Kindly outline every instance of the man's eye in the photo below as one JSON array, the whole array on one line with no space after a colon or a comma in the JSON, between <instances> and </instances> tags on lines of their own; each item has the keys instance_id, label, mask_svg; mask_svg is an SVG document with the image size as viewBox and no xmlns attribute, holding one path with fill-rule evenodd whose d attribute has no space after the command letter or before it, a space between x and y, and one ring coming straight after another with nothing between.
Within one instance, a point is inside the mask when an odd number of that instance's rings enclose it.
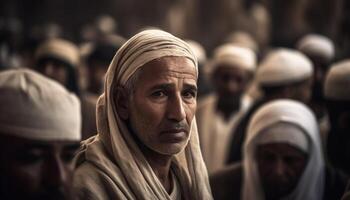
<instances>
[{"instance_id":1,"label":"man's eye","mask_svg":"<svg viewBox=\"0 0 350 200\"><path fill-rule=\"evenodd\" d=\"M17 162L26 165L30 165L35 164L43 160L44 159L44 155L38 152L34 152L28 151L29 152L25 152L17 154L16 157Z\"/></svg>"},{"instance_id":2,"label":"man's eye","mask_svg":"<svg viewBox=\"0 0 350 200\"><path fill-rule=\"evenodd\" d=\"M165 97L166 96L165 92L161 91L156 91L154 92L153 92L151 96L154 97L158 98Z\"/></svg>"},{"instance_id":3,"label":"man's eye","mask_svg":"<svg viewBox=\"0 0 350 200\"><path fill-rule=\"evenodd\" d=\"M197 93L194 91L185 91L185 93L184 91L182 95L186 98L196 98Z\"/></svg>"}]
</instances>

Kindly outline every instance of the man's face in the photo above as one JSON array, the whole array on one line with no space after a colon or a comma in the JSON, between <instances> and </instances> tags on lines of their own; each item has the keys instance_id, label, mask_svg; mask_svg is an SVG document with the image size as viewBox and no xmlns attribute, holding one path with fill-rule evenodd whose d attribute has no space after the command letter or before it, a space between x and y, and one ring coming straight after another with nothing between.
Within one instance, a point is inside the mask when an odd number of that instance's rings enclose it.
<instances>
[{"instance_id":1,"label":"man's face","mask_svg":"<svg viewBox=\"0 0 350 200\"><path fill-rule=\"evenodd\" d=\"M310 61L311 59L314 66L313 86L312 92L313 90L313 92L312 96L314 101L324 101L323 92L323 86L325 81L325 77L328 69L329 62L324 58L320 56L313 55L309 55Z\"/></svg>"},{"instance_id":2,"label":"man's face","mask_svg":"<svg viewBox=\"0 0 350 200\"><path fill-rule=\"evenodd\" d=\"M144 65L137 81L135 90L129 99L129 115L128 119L132 129L142 144L153 151L163 155L171 155L176 154L185 148L189 139L190 128L196 109L197 79L194 64L188 59L184 57L164 57L152 61Z\"/></svg>"},{"instance_id":3,"label":"man's face","mask_svg":"<svg viewBox=\"0 0 350 200\"><path fill-rule=\"evenodd\" d=\"M258 146L256 152L256 157L262 186L264 190L267 199L278 199L283 197L291 193L295 189L307 163L307 156L305 153L298 149L285 143L273 143L271 144L266 144Z\"/></svg>"},{"instance_id":4,"label":"man's face","mask_svg":"<svg viewBox=\"0 0 350 200\"><path fill-rule=\"evenodd\" d=\"M0 160L1 164L0 185L0 195L1 199L25 199L34 200L67 199L72 199L73 195L72 180L74 167L73 158L79 146L79 142L63 141L53 141L47 142L31 140L8 136L0 136Z\"/></svg>"},{"instance_id":5,"label":"man's face","mask_svg":"<svg viewBox=\"0 0 350 200\"><path fill-rule=\"evenodd\" d=\"M106 73L108 69L108 64L101 63L96 61L96 62L91 63L91 64L88 69L89 69L89 89L93 90L94 91L90 91L98 94L102 93L104 85L104 78Z\"/></svg>"},{"instance_id":6,"label":"man's face","mask_svg":"<svg viewBox=\"0 0 350 200\"><path fill-rule=\"evenodd\" d=\"M39 72L57 81L63 85L66 86L68 81L68 76L67 67L64 63L59 61L55 59L46 59L39 63Z\"/></svg>"},{"instance_id":7,"label":"man's face","mask_svg":"<svg viewBox=\"0 0 350 200\"><path fill-rule=\"evenodd\" d=\"M225 99L230 99L231 102L232 100L233 99L240 99L241 95L243 94L250 82L251 76L251 74L246 70L241 69L237 67L232 67L224 65L218 67L215 71L213 75L213 79L217 92L219 96Z\"/></svg>"},{"instance_id":8,"label":"man's face","mask_svg":"<svg viewBox=\"0 0 350 200\"><path fill-rule=\"evenodd\" d=\"M304 103L307 104L311 100L312 90L312 81L313 80L309 79L305 81L296 85L296 86L289 87L290 93L287 97Z\"/></svg>"},{"instance_id":9,"label":"man's face","mask_svg":"<svg viewBox=\"0 0 350 200\"><path fill-rule=\"evenodd\" d=\"M328 104L328 110L330 117L331 128L333 129L333 132L346 137L350 138L350 101L333 101L332 104Z\"/></svg>"}]
</instances>

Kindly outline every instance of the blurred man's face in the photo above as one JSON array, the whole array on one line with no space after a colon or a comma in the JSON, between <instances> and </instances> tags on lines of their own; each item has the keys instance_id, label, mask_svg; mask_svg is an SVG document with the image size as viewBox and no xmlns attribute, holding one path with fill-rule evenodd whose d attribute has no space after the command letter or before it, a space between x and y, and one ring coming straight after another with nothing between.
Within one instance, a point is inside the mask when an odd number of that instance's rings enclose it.
<instances>
[{"instance_id":1,"label":"blurred man's face","mask_svg":"<svg viewBox=\"0 0 350 200\"><path fill-rule=\"evenodd\" d=\"M248 86L250 82L252 76L251 73L246 70L241 69L237 67L232 67L223 65L218 67L215 71L213 75L213 81L216 88L216 90L219 96L223 99L227 99L231 101L234 100L239 100L242 95Z\"/></svg>"},{"instance_id":2,"label":"blurred man's face","mask_svg":"<svg viewBox=\"0 0 350 200\"><path fill-rule=\"evenodd\" d=\"M307 163L307 155L300 150L286 143L272 143L258 146L256 152L256 158L262 186L267 199L279 199L291 193L296 187Z\"/></svg>"},{"instance_id":3,"label":"blurred man's face","mask_svg":"<svg viewBox=\"0 0 350 200\"><path fill-rule=\"evenodd\" d=\"M97 94L101 94L103 92L104 82L105 75L108 69L108 64L104 64L99 62L94 62L88 67L89 73L89 91Z\"/></svg>"},{"instance_id":4,"label":"blurred man's face","mask_svg":"<svg viewBox=\"0 0 350 200\"><path fill-rule=\"evenodd\" d=\"M69 199L73 199L73 189L72 180L74 167L73 158L79 146L79 142L67 141L39 141L9 136L0 136L0 160L1 164L0 185L0 199L25 199L32 200Z\"/></svg>"},{"instance_id":5,"label":"blurred man's face","mask_svg":"<svg viewBox=\"0 0 350 200\"><path fill-rule=\"evenodd\" d=\"M190 127L195 114L196 109L197 79L195 67L192 61L184 57L164 57L151 61L143 66L136 84L135 90L128 100L128 115L127 119L129 122L133 131L142 144L153 151L163 155L173 155L178 153L185 148L189 139Z\"/></svg>"},{"instance_id":6,"label":"blurred man's face","mask_svg":"<svg viewBox=\"0 0 350 200\"><path fill-rule=\"evenodd\" d=\"M55 59L44 59L44 60L40 62L38 67L38 71L46 76L51 78L57 81L62 84L62 85L67 86L68 78L68 73L66 64Z\"/></svg>"},{"instance_id":7,"label":"blurred man's face","mask_svg":"<svg viewBox=\"0 0 350 200\"><path fill-rule=\"evenodd\" d=\"M312 94L312 81L313 80L309 79L305 81L304 81L293 86L287 87L290 92L289 93L287 96L287 98L293 99L304 103L307 104L310 102Z\"/></svg>"},{"instance_id":8,"label":"blurred man's face","mask_svg":"<svg viewBox=\"0 0 350 200\"><path fill-rule=\"evenodd\" d=\"M331 127L334 133L350 138L350 101L336 101L332 102L332 105L328 104L328 110L330 117Z\"/></svg>"},{"instance_id":9,"label":"blurred man's face","mask_svg":"<svg viewBox=\"0 0 350 200\"><path fill-rule=\"evenodd\" d=\"M322 57L314 55L310 55L308 56L312 62L314 66L313 86L313 92L312 97L314 101L324 101L323 89L324 81L325 83L325 78L329 65L329 61Z\"/></svg>"}]
</instances>

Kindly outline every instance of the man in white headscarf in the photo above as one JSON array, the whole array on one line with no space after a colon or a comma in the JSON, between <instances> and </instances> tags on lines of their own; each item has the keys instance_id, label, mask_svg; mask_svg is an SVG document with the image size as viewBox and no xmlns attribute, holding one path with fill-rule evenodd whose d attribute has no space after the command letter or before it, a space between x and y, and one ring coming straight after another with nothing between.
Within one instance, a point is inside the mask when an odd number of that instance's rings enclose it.
<instances>
[{"instance_id":1,"label":"man in white headscarf","mask_svg":"<svg viewBox=\"0 0 350 200\"><path fill-rule=\"evenodd\" d=\"M255 200L280 200L284 199L293 200L324 200L339 199L345 187L346 180L334 175L325 165L322 150L322 144L319 135L317 122L313 113L303 104L293 100L277 100L266 104L259 109L253 116L248 129L247 138L244 144L245 157L241 163L229 167L211 177L211 182L214 198L219 200L230 199Z\"/></svg>"},{"instance_id":2,"label":"man in white headscarf","mask_svg":"<svg viewBox=\"0 0 350 200\"><path fill-rule=\"evenodd\" d=\"M6 200L19 199L28 199L32 200L45 199L74 199L73 192L72 178L75 165L73 159L78 148L81 137L81 122L80 103L77 97L68 91L58 83L32 71L25 69L20 69L16 70L11 70L0 73L0 176L0 199Z\"/></svg>"},{"instance_id":3,"label":"man in white headscarf","mask_svg":"<svg viewBox=\"0 0 350 200\"><path fill-rule=\"evenodd\" d=\"M263 93L263 97L255 102L249 109L239 122L235 131L234 136L230 144L230 150L228 159L228 163L239 162L243 156L242 148L245 137L247 127L253 113L262 105L269 101L282 98L294 99L306 103L310 100L311 95L311 91L313 70L313 66L310 60L306 56L295 50L280 48L269 53L263 60L257 70L255 77L255 81L259 88Z\"/></svg>"},{"instance_id":4,"label":"man in white headscarf","mask_svg":"<svg viewBox=\"0 0 350 200\"><path fill-rule=\"evenodd\" d=\"M312 62L314 66L313 83L312 95L310 105L316 116L319 122L320 132L322 136L322 140L326 142L326 135L329 130L329 123L328 116L326 112L325 99L324 100L323 87L324 83L326 74L335 56L335 48L333 42L328 38L324 36L316 34L308 34L301 39L297 44L297 49L306 55Z\"/></svg>"},{"instance_id":5,"label":"man in white headscarf","mask_svg":"<svg viewBox=\"0 0 350 200\"><path fill-rule=\"evenodd\" d=\"M82 149L78 156L78 166L74 178L74 184L80 199L205 199L212 199L205 165L201 155L195 118L196 100L197 62L193 53L185 42L170 34L160 30L146 30L137 34L127 41L118 51L111 63L106 76L105 89L98 101L97 110L97 120L98 134L83 143Z\"/></svg>"},{"instance_id":6,"label":"man in white headscarf","mask_svg":"<svg viewBox=\"0 0 350 200\"><path fill-rule=\"evenodd\" d=\"M209 75L210 73L211 80L215 88L215 93L209 95L200 101L196 115L203 156L207 166L209 173L211 173L224 167L227 158L228 146L232 136L232 131L240 117L245 111L249 105L243 98L245 92L253 78L256 66L256 57L254 52L250 49L229 44L226 44L219 47L215 50L214 57L208 64L207 69L210 70Z\"/></svg>"}]
</instances>

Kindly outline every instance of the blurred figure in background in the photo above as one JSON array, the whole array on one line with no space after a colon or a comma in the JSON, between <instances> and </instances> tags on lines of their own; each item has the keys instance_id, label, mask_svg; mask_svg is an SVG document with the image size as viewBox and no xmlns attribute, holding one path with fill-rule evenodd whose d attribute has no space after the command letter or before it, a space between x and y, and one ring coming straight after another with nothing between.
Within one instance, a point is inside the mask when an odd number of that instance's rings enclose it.
<instances>
[{"instance_id":1,"label":"blurred figure in background","mask_svg":"<svg viewBox=\"0 0 350 200\"><path fill-rule=\"evenodd\" d=\"M292 200L332 200L340 198L346 185L346 179L334 173L332 169L325 166L318 126L315 116L304 104L293 100L277 100L268 103L257 110L250 121L244 146L245 155L242 162L231 166L211 176L211 184L214 198L218 200L240 199L243 200L264 200L262 199L275 200L285 199Z\"/></svg>"},{"instance_id":2,"label":"blurred figure in background","mask_svg":"<svg viewBox=\"0 0 350 200\"><path fill-rule=\"evenodd\" d=\"M213 59L208 62L207 70L210 70L210 79L215 89L215 93L206 97L199 102L196 115L203 156L207 166L209 174L223 167L227 158L229 143L231 140L233 131L242 114L246 111L249 106L249 102L243 100L243 96L253 77L256 67L256 57L254 52L247 48L227 44L219 47L215 50Z\"/></svg>"},{"instance_id":3,"label":"blurred figure in background","mask_svg":"<svg viewBox=\"0 0 350 200\"><path fill-rule=\"evenodd\" d=\"M59 82L69 90L79 96L80 94L80 89L78 83L78 78L77 69L80 63L80 57L78 49L76 45L66 40L60 39L52 39L46 41L39 46L36 52L36 64L35 69L41 73Z\"/></svg>"},{"instance_id":4,"label":"blurred figure in background","mask_svg":"<svg viewBox=\"0 0 350 200\"><path fill-rule=\"evenodd\" d=\"M327 74L325 84L324 93L325 95L327 108L329 116L331 128L329 134L328 133L327 148L328 158L331 165L340 170L344 172L348 175L350 175L350 60L345 60L340 62L333 65Z\"/></svg>"},{"instance_id":5,"label":"blurred figure in background","mask_svg":"<svg viewBox=\"0 0 350 200\"><path fill-rule=\"evenodd\" d=\"M97 133L96 122L96 105L98 97L101 95L104 89L104 78L111 60L112 60L118 49L123 45L125 41L123 38L119 38L117 41L103 42L98 42L94 44L90 53L86 59L86 73L84 78L86 79L87 86L86 90L82 91L81 97L83 112L90 113L83 115L83 139L86 139L96 134Z\"/></svg>"},{"instance_id":6,"label":"blurred figure in background","mask_svg":"<svg viewBox=\"0 0 350 200\"><path fill-rule=\"evenodd\" d=\"M22 63L21 57L19 54L20 43L22 42L23 36L22 29L22 25L18 18L10 18L8 19L4 18L0 18L0 70L4 70L9 68L20 67Z\"/></svg>"},{"instance_id":7,"label":"blurred figure in background","mask_svg":"<svg viewBox=\"0 0 350 200\"><path fill-rule=\"evenodd\" d=\"M306 55L312 62L314 67L313 84L312 95L310 105L315 114L317 119L319 123L321 136L324 146L327 137L326 135L329 130L329 121L328 116L326 110L325 101L323 92L325 77L328 70L335 56L335 48L333 42L328 38L324 36L314 34L310 34L303 37L297 44L297 49Z\"/></svg>"},{"instance_id":8,"label":"blurred figure in background","mask_svg":"<svg viewBox=\"0 0 350 200\"><path fill-rule=\"evenodd\" d=\"M72 177L75 166L73 159L78 148L81 137L81 117L80 104L78 98L56 82L32 71L23 69L18 69L0 73L0 164L0 199L6 200L21 199L35 200L42 199L59 199L66 200L73 199Z\"/></svg>"},{"instance_id":9,"label":"blurred figure in background","mask_svg":"<svg viewBox=\"0 0 350 200\"><path fill-rule=\"evenodd\" d=\"M119 48L124 44L125 40L121 37L119 41L103 42L96 43L94 47L92 47L92 52L88 56L86 60L87 64L88 79L87 84L87 92L91 95L95 96L97 101L97 98L102 92L104 88L104 77L110 63Z\"/></svg>"},{"instance_id":10,"label":"blurred figure in background","mask_svg":"<svg viewBox=\"0 0 350 200\"><path fill-rule=\"evenodd\" d=\"M196 56L197 57L199 74L198 81L198 88L197 97L200 98L206 95L212 91L211 85L208 79L207 73L205 67L206 67L207 59L207 55L205 50L203 46L197 42L192 40L186 40L187 44L189 45Z\"/></svg>"},{"instance_id":11,"label":"blurred figure in background","mask_svg":"<svg viewBox=\"0 0 350 200\"><path fill-rule=\"evenodd\" d=\"M309 59L298 51L281 48L273 51L267 55L258 68L255 76L255 80L258 86L263 93L263 97L255 102L241 119L238 124L235 130L234 136L230 143L230 148L228 160L228 163L237 162L241 160L243 155L242 148L245 138L247 127L253 113L262 105L269 101L282 98L294 99L304 103L308 103L311 97L313 66Z\"/></svg>"}]
</instances>

